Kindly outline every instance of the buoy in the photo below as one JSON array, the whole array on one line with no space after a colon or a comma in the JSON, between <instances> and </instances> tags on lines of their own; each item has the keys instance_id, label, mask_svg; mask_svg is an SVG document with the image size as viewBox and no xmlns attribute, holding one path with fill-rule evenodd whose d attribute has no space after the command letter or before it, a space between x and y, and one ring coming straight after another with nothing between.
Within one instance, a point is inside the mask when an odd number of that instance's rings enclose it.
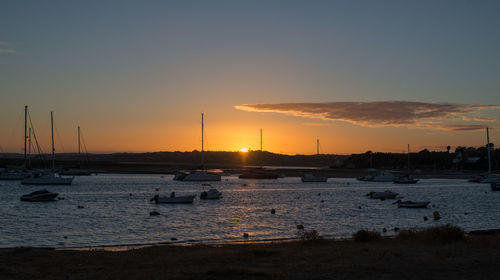
<instances>
[{"instance_id":1,"label":"buoy","mask_svg":"<svg viewBox=\"0 0 500 280\"><path fill-rule=\"evenodd\" d=\"M275 214L276 212L276 210L275 209L271 209L271 214Z\"/></svg>"},{"instance_id":2,"label":"buoy","mask_svg":"<svg viewBox=\"0 0 500 280\"><path fill-rule=\"evenodd\" d=\"M434 211L433 214L434 220L439 220L440 219L440 215L438 211Z\"/></svg>"},{"instance_id":3,"label":"buoy","mask_svg":"<svg viewBox=\"0 0 500 280\"><path fill-rule=\"evenodd\" d=\"M244 238L248 238L249 236L249 234L248 233L244 233L243 236Z\"/></svg>"},{"instance_id":4,"label":"buoy","mask_svg":"<svg viewBox=\"0 0 500 280\"><path fill-rule=\"evenodd\" d=\"M423 218L425 222L426 220L427 222L428 218L424 216Z\"/></svg>"},{"instance_id":5,"label":"buoy","mask_svg":"<svg viewBox=\"0 0 500 280\"><path fill-rule=\"evenodd\" d=\"M381 230L385 233L388 231L386 230L388 229L384 228Z\"/></svg>"},{"instance_id":6,"label":"buoy","mask_svg":"<svg viewBox=\"0 0 500 280\"><path fill-rule=\"evenodd\" d=\"M362 209L362 207L360 206L358 206L358 209Z\"/></svg>"},{"instance_id":7,"label":"buoy","mask_svg":"<svg viewBox=\"0 0 500 280\"><path fill-rule=\"evenodd\" d=\"M129 196L132 196L132 193L129 193Z\"/></svg>"},{"instance_id":8,"label":"buoy","mask_svg":"<svg viewBox=\"0 0 500 280\"><path fill-rule=\"evenodd\" d=\"M297 225L296 224L296 228L300 230L303 230L304 228L305 227L301 224Z\"/></svg>"},{"instance_id":9,"label":"buoy","mask_svg":"<svg viewBox=\"0 0 500 280\"><path fill-rule=\"evenodd\" d=\"M69 237L65 236L64 235L64 239L67 239Z\"/></svg>"},{"instance_id":10,"label":"buoy","mask_svg":"<svg viewBox=\"0 0 500 280\"><path fill-rule=\"evenodd\" d=\"M155 188L155 191L159 191L159 188Z\"/></svg>"},{"instance_id":11,"label":"buoy","mask_svg":"<svg viewBox=\"0 0 500 280\"><path fill-rule=\"evenodd\" d=\"M152 211L149 213L151 217L152 216L160 215L161 214L157 211Z\"/></svg>"},{"instance_id":12,"label":"buoy","mask_svg":"<svg viewBox=\"0 0 500 280\"><path fill-rule=\"evenodd\" d=\"M321 203L324 203L324 200L321 200Z\"/></svg>"},{"instance_id":13,"label":"buoy","mask_svg":"<svg viewBox=\"0 0 500 280\"><path fill-rule=\"evenodd\" d=\"M319 196L322 194L320 193L316 194Z\"/></svg>"},{"instance_id":14,"label":"buoy","mask_svg":"<svg viewBox=\"0 0 500 280\"><path fill-rule=\"evenodd\" d=\"M393 230L396 232L397 232L401 229L399 227L395 227Z\"/></svg>"}]
</instances>

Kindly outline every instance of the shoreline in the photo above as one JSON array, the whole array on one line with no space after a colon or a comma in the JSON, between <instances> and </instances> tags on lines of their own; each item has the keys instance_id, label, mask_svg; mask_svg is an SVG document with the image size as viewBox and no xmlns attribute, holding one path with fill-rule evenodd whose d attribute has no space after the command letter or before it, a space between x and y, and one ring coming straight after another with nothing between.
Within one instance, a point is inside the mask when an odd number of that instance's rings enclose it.
<instances>
[{"instance_id":1,"label":"shoreline","mask_svg":"<svg viewBox=\"0 0 500 280\"><path fill-rule=\"evenodd\" d=\"M170 246L188 247L193 246L213 246L240 245L265 244L278 243L298 242L303 241L298 235L293 237L268 238L239 240L228 240L224 241L218 240L206 240L166 241L146 243L115 244L103 245L97 245L66 247L40 246L26 246L0 247L0 251L8 249L21 249L25 248L47 250L52 250L63 251L67 250L74 251L100 250L105 251L124 251L155 247ZM500 235L500 229L485 229L481 230L472 230L464 233L469 236ZM330 242L349 241L353 241L353 237L335 237L321 236L321 240ZM384 235L380 238L387 239L393 239L397 236L397 232L393 235ZM416 228L419 229L426 229L424 228Z\"/></svg>"},{"instance_id":2,"label":"shoreline","mask_svg":"<svg viewBox=\"0 0 500 280\"><path fill-rule=\"evenodd\" d=\"M0 249L0 279L194 279L386 279L495 279L500 272L500 268L497 264L500 257L500 235L498 230L484 235L469 234L464 239L439 241L425 240L416 236L407 239L399 238L383 238L366 242L361 242L351 239L323 239L303 241L211 245L203 244L196 244L188 246L164 245L121 251L95 250L56 250L27 247Z\"/></svg>"}]
</instances>

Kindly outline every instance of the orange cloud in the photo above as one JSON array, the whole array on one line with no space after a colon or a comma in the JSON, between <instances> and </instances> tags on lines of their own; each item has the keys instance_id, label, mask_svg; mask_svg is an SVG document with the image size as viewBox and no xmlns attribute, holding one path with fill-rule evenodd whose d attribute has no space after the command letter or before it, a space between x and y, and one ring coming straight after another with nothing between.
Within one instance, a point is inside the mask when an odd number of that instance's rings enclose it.
<instances>
[{"instance_id":1,"label":"orange cloud","mask_svg":"<svg viewBox=\"0 0 500 280\"><path fill-rule=\"evenodd\" d=\"M431 103L404 101L382 101L380 102L339 102L317 103L291 103L269 104L246 104L235 106L236 109L254 112L270 112L281 113L310 118L317 118L325 120L343 121L363 126L413 126L449 130L451 126L444 125L443 121L469 120L479 122L486 121L490 122L496 120L477 117L469 117L464 115L471 115L478 114L480 110L487 109L499 109L500 105L472 105L445 103ZM465 125L460 129L461 125L456 125L456 128L451 130L467 130ZM467 126L470 128L474 126Z\"/></svg>"}]
</instances>

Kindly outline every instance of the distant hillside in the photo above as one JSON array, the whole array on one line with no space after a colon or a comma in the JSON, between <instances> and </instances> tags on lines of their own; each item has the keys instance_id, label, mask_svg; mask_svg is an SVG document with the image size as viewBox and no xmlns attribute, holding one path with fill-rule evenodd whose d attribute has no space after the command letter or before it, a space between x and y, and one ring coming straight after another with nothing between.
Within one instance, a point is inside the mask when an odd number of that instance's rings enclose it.
<instances>
[{"instance_id":1,"label":"distant hillside","mask_svg":"<svg viewBox=\"0 0 500 280\"><path fill-rule=\"evenodd\" d=\"M250 151L246 153L238 152L215 152L209 151L203 153L203 161L206 168L222 168L232 166L263 166L286 166L323 167L336 166L340 166L348 156L340 155L287 155L256 151ZM77 164L79 162L83 165L87 163L92 164L97 164L105 162L110 163L153 163L170 165L175 166L183 166L196 167L201 165L202 159L202 153L198 151L190 152L162 152L140 153L89 154L80 160L80 162L77 154L57 154L56 157L59 165ZM9 164L17 163L20 164L23 162L23 155L19 154L4 154L0 163ZM50 159L50 155L43 155L43 161L48 163ZM40 157L36 156L32 161L40 163Z\"/></svg>"}]
</instances>

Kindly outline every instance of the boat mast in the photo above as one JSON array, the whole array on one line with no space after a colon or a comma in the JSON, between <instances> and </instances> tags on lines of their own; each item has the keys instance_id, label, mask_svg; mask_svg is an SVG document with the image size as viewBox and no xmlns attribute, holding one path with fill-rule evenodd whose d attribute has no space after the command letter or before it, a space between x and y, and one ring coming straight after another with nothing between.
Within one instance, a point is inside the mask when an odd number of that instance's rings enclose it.
<instances>
[{"instance_id":1,"label":"boat mast","mask_svg":"<svg viewBox=\"0 0 500 280\"><path fill-rule=\"evenodd\" d=\"M201 125L202 139L202 143L201 156L201 160L202 170L204 166L204 115L202 112L201 117Z\"/></svg>"},{"instance_id":2,"label":"boat mast","mask_svg":"<svg viewBox=\"0 0 500 280\"><path fill-rule=\"evenodd\" d=\"M407 151L408 157L408 174L410 171L410 146L408 143L408 153Z\"/></svg>"},{"instance_id":3,"label":"boat mast","mask_svg":"<svg viewBox=\"0 0 500 280\"><path fill-rule=\"evenodd\" d=\"M262 153L263 152L262 137L262 127L260 130L260 152Z\"/></svg>"},{"instance_id":4,"label":"boat mast","mask_svg":"<svg viewBox=\"0 0 500 280\"><path fill-rule=\"evenodd\" d=\"M53 113L51 110L51 134L52 152L52 170L54 173L55 169L55 152L54 143L53 126Z\"/></svg>"},{"instance_id":5,"label":"boat mast","mask_svg":"<svg viewBox=\"0 0 500 280\"><path fill-rule=\"evenodd\" d=\"M27 113L28 107L29 106L25 105L25 113L24 111L25 116L24 133L24 154L25 164L25 168L28 168L27 155Z\"/></svg>"},{"instance_id":6,"label":"boat mast","mask_svg":"<svg viewBox=\"0 0 500 280\"><path fill-rule=\"evenodd\" d=\"M31 166L31 127L29 128L28 147L28 162L27 167L30 168Z\"/></svg>"},{"instance_id":7,"label":"boat mast","mask_svg":"<svg viewBox=\"0 0 500 280\"><path fill-rule=\"evenodd\" d=\"M486 127L487 137L487 144L488 160L488 177L491 173L491 165L490 148L489 133L489 129L487 128Z\"/></svg>"},{"instance_id":8,"label":"boat mast","mask_svg":"<svg viewBox=\"0 0 500 280\"><path fill-rule=\"evenodd\" d=\"M80 146L81 148L80 139L80 126L78 126L78 159L79 163L81 160L81 156L80 153L81 155Z\"/></svg>"},{"instance_id":9,"label":"boat mast","mask_svg":"<svg viewBox=\"0 0 500 280\"><path fill-rule=\"evenodd\" d=\"M317 155L321 154L319 152L319 138L317 138Z\"/></svg>"}]
</instances>

